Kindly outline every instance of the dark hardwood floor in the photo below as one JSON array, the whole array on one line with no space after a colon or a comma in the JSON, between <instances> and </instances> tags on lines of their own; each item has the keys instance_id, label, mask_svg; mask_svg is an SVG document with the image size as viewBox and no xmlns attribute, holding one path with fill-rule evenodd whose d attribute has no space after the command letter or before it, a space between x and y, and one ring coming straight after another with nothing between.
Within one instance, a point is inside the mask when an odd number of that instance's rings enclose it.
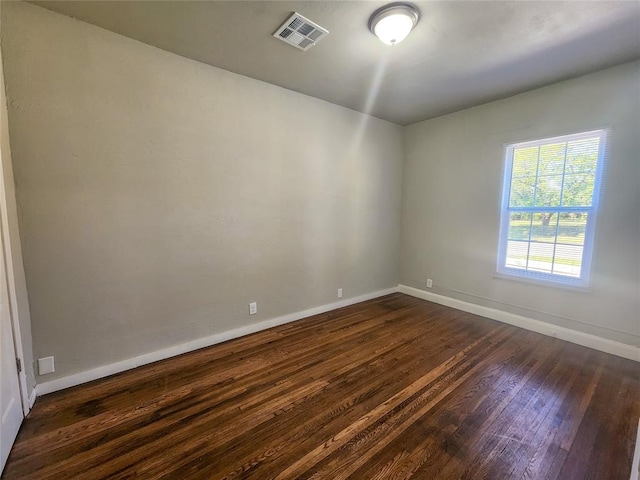
<instances>
[{"instance_id":1,"label":"dark hardwood floor","mask_svg":"<svg viewBox=\"0 0 640 480\"><path fill-rule=\"evenodd\" d=\"M629 480L640 407L640 369L637 363L400 294L396 294L309 318L40 398L20 431L3 477L7 479L331 479L562 479Z\"/></svg>"}]
</instances>

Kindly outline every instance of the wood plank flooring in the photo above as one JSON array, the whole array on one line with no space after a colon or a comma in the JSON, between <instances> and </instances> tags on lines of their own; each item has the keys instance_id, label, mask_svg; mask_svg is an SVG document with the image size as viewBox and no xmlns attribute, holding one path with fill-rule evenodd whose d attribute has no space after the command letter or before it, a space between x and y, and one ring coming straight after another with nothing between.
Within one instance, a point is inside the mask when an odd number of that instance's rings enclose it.
<instances>
[{"instance_id":1,"label":"wood plank flooring","mask_svg":"<svg viewBox=\"0 0 640 480\"><path fill-rule=\"evenodd\" d=\"M640 407L639 364L401 294L395 294L292 323L40 398L21 429L2 478L11 479L367 479L584 479L629 480Z\"/></svg>"}]
</instances>

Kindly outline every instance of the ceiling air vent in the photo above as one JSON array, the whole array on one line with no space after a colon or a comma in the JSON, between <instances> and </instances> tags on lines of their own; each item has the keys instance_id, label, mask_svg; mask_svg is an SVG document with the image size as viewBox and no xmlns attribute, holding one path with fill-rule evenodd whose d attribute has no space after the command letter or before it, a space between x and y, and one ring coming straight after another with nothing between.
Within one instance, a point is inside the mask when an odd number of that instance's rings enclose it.
<instances>
[{"instance_id":1,"label":"ceiling air vent","mask_svg":"<svg viewBox=\"0 0 640 480\"><path fill-rule=\"evenodd\" d=\"M314 23L297 13L295 13L272 35L275 37L295 47L306 51L327 35L329 31Z\"/></svg>"}]
</instances>

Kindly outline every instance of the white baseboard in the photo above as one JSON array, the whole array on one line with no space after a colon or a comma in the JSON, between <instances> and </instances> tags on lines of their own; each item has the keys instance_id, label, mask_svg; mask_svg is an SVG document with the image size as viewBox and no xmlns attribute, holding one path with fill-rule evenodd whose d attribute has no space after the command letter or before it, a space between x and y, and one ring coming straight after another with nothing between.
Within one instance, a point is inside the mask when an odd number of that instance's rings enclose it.
<instances>
[{"instance_id":1,"label":"white baseboard","mask_svg":"<svg viewBox=\"0 0 640 480\"><path fill-rule=\"evenodd\" d=\"M634 455L632 463L632 466L630 480L639 480L640 474L640 421L639 421L637 433L636 440Z\"/></svg>"},{"instance_id":2,"label":"white baseboard","mask_svg":"<svg viewBox=\"0 0 640 480\"><path fill-rule=\"evenodd\" d=\"M33 388L28 400L29 406L29 410L31 410L32 409L37 397L37 388L35 387Z\"/></svg>"},{"instance_id":3,"label":"white baseboard","mask_svg":"<svg viewBox=\"0 0 640 480\"><path fill-rule=\"evenodd\" d=\"M471 303L400 284L397 288L399 292L429 301L488 318L549 336L618 356L640 362L640 348L571 329L554 325L546 322Z\"/></svg>"},{"instance_id":4,"label":"white baseboard","mask_svg":"<svg viewBox=\"0 0 640 480\"><path fill-rule=\"evenodd\" d=\"M238 328L145 354L107 365L99 367L38 384L35 390L38 396L75 386L161 360L240 337L270 328L302 319L308 317L376 298L397 292L398 288L394 287L320 306L267 320Z\"/></svg>"}]
</instances>

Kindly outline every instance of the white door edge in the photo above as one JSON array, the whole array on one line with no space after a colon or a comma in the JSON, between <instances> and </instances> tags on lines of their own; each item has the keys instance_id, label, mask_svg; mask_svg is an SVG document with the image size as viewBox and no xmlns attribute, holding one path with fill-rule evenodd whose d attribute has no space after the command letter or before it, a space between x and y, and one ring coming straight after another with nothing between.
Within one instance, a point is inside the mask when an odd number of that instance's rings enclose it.
<instances>
[{"instance_id":1,"label":"white door edge","mask_svg":"<svg viewBox=\"0 0 640 480\"><path fill-rule=\"evenodd\" d=\"M631 473L630 480L638 480L640 476L640 419L638 423L638 428L636 437L636 441L633 460L632 463L632 469Z\"/></svg>"},{"instance_id":2,"label":"white door edge","mask_svg":"<svg viewBox=\"0 0 640 480\"><path fill-rule=\"evenodd\" d=\"M26 417L30 410L30 405L27 384L24 355L17 306L17 297L14 273L14 267L9 235L8 212L6 194L4 186L4 172L1 154L0 152L0 213L2 236L5 240L4 242L5 266L7 279L10 309L15 353L16 357L20 362L22 367L18 376L23 414Z\"/></svg>"}]
</instances>

